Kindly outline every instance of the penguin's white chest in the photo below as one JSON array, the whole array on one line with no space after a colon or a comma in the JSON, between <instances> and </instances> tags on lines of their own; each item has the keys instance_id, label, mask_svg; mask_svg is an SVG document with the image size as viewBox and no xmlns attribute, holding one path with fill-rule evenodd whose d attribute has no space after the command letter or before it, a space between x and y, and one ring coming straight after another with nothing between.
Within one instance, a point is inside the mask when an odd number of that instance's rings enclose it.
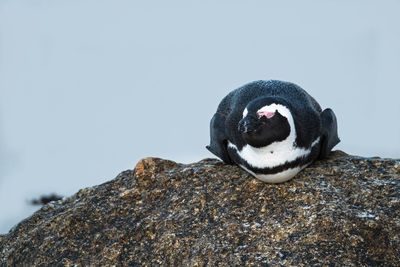
<instances>
[{"instance_id":1,"label":"penguin's white chest","mask_svg":"<svg viewBox=\"0 0 400 267\"><path fill-rule=\"evenodd\" d=\"M250 168L259 169L267 169L271 171L268 174L258 173L250 169L243 165L240 166L255 177L265 182L272 183L277 183L284 182L293 178L296 174L307 166L307 164L290 167L292 162L296 161L297 159L306 157L310 154L313 147L319 142L319 138L317 138L309 149L301 148L294 146L294 142L287 140L280 142L275 142L265 147L257 148L251 146L247 144L239 151L235 145L229 142L228 146L234 149L239 156L247 163Z\"/></svg>"},{"instance_id":2,"label":"penguin's white chest","mask_svg":"<svg viewBox=\"0 0 400 267\"><path fill-rule=\"evenodd\" d=\"M279 183L287 181L291 179L306 166L297 167L293 168L289 168L283 171L271 174L257 174L253 172L245 167L241 165L239 166L241 167L248 172L258 179L264 182L271 183Z\"/></svg>"}]
</instances>

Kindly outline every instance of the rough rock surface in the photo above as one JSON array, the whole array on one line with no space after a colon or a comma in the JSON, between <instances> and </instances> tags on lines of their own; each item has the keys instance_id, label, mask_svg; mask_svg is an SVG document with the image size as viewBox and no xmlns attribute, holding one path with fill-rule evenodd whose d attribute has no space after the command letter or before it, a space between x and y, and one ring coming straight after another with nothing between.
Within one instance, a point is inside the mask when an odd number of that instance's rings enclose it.
<instances>
[{"instance_id":1,"label":"rough rock surface","mask_svg":"<svg viewBox=\"0 0 400 267\"><path fill-rule=\"evenodd\" d=\"M135 169L123 172L114 180L98 186L81 190L70 198L50 203L15 227L6 235L0 237L0 266L55 265L101 266L106 265L136 266L223 265L243 265L350 266L373 265L400 266L400 160L354 157L338 151L331 154L330 159L316 162L292 180L282 184L264 184L235 166L229 166L211 158L187 165L155 158L140 160Z\"/></svg>"}]
</instances>

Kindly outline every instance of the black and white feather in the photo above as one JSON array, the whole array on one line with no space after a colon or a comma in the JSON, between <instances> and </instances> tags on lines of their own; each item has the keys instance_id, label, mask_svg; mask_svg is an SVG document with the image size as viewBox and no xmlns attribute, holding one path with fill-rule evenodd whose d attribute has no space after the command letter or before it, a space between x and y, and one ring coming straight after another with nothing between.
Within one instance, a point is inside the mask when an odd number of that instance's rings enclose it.
<instances>
[{"instance_id":1,"label":"black and white feather","mask_svg":"<svg viewBox=\"0 0 400 267\"><path fill-rule=\"evenodd\" d=\"M340 142L337 133L337 124L335 115L331 109L322 110L319 104L303 89L292 83L274 80L267 81L256 81L245 85L229 93L221 102L210 123L210 145L206 147L214 154L228 164L237 164L260 180L271 183L277 183L289 180L304 168L317 159L327 157L334 146Z\"/></svg>"}]
</instances>

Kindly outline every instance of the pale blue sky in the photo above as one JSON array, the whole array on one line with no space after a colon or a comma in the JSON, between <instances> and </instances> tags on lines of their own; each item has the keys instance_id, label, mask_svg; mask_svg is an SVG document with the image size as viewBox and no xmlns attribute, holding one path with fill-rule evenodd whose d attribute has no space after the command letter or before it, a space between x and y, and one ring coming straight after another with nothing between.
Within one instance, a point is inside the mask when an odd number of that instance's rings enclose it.
<instances>
[{"instance_id":1,"label":"pale blue sky","mask_svg":"<svg viewBox=\"0 0 400 267\"><path fill-rule=\"evenodd\" d=\"M400 157L399 94L400 60L400 1L217 1L87 1L46 1L32 0L6 1L2 0L0 7L0 232L6 232L14 224L34 211L25 201L45 193L73 194L80 188L95 185L114 178L121 170L132 169L140 158L150 156L162 157L186 163L213 156L204 148L209 142L209 121L222 97L232 90L250 81L261 79L279 79L293 82L301 86L317 99L323 108L332 107L338 118L341 143L337 148L349 153L367 156Z\"/></svg>"}]
</instances>

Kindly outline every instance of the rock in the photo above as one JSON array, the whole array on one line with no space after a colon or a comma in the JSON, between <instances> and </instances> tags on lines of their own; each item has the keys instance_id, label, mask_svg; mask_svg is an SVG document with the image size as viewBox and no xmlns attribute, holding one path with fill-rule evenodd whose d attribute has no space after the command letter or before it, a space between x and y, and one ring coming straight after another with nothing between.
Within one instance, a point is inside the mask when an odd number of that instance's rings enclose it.
<instances>
[{"instance_id":1,"label":"rock","mask_svg":"<svg viewBox=\"0 0 400 267\"><path fill-rule=\"evenodd\" d=\"M326 160L316 162L288 182L281 184L265 184L252 177L238 167L226 165L216 159L206 159L196 163L185 165L156 158L143 159L137 164L135 170L124 171L113 180L98 186L81 190L70 198L50 203L16 226L6 235L0 237L0 266L42 265L51 266L56 264L85 266L90 265L152 266L203 265L304 265L348 266L373 265L400 266L400 160L355 157L336 151Z\"/></svg>"}]
</instances>

